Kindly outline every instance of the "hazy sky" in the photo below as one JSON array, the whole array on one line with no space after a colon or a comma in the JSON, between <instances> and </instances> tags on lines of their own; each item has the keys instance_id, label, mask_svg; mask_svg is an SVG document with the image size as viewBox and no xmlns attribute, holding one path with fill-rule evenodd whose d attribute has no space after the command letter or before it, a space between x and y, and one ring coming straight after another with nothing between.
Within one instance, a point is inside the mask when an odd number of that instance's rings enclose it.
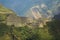
<instances>
[{"instance_id":1,"label":"hazy sky","mask_svg":"<svg viewBox=\"0 0 60 40\"><path fill-rule=\"evenodd\" d=\"M13 10L18 14L16 15L24 16L25 12L28 10L30 10L28 9L35 5L39 5L43 4L43 3L47 5L49 8L51 6L54 0L0 0L0 3L4 6ZM57 0L55 0L55 1L56 1ZM42 6L43 6L44 5L42 5Z\"/></svg>"}]
</instances>

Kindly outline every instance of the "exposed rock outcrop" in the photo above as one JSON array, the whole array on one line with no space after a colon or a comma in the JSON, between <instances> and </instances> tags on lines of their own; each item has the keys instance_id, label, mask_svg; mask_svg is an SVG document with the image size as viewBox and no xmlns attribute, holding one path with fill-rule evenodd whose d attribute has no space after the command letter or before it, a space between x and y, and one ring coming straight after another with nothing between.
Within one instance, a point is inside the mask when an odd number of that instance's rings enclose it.
<instances>
[{"instance_id":1,"label":"exposed rock outcrop","mask_svg":"<svg viewBox=\"0 0 60 40\"><path fill-rule=\"evenodd\" d=\"M6 23L7 21L7 25L14 25L18 27L27 25L27 23L32 23L33 21L33 19L28 17L21 17L14 15L10 14L7 18Z\"/></svg>"}]
</instances>

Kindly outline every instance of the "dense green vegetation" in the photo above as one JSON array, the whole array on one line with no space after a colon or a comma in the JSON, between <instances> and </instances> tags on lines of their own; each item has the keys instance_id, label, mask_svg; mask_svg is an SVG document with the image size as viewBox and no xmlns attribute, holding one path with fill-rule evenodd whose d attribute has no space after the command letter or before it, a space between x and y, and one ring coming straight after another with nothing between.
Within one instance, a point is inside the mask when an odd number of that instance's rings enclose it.
<instances>
[{"instance_id":1,"label":"dense green vegetation","mask_svg":"<svg viewBox=\"0 0 60 40\"><path fill-rule=\"evenodd\" d=\"M4 16L1 16L0 21L0 40L60 40L60 29L59 25L60 27L59 23L60 25L60 20L56 20L56 19L46 23L48 24L43 27L45 28L38 28L40 27L35 28L31 28L26 25L27 26L21 27L16 27L13 25L9 26L2 22L3 21L5 20Z\"/></svg>"},{"instance_id":2,"label":"dense green vegetation","mask_svg":"<svg viewBox=\"0 0 60 40\"><path fill-rule=\"evenodd\" d=\"M16 38L18 40L51 40L52 38L50 34L48 33L48 29L46 28L41 29L43 28L37 28L33 29L26 26L24 27L18 27L20 28L13 27L13 31L12 28L11 30L12 26L8 27L10 26L6 27L8 26L4 24L0 24L2 25L0 27L1 27L0 32L1 35L0 36L3 37L4 35L8 35L10 39L13 35L14 37L12 39ZM12 30L12 35L11 33ZM2 26L3 25L5 26Z\"/></svg>"}]
</instances>

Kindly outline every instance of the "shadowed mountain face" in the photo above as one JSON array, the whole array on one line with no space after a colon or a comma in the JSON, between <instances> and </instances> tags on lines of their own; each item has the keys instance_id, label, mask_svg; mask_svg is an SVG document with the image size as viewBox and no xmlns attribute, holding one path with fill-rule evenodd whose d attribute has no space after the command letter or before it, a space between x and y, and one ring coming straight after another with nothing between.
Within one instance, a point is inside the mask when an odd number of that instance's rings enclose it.
<instances>
[{"instance_id":1,"label":"shadowed mountain face","mask_svg":"<svg viewBox=\"0 0 60 40\"><path fill-rule=\"evenodd\" d=\"M58 7L57 9L56 16L55 14L54 19L59 20L60 20L60 7Z\"/></svg>"},{"instance_id":2,"label":"shadowed mountain face","mask_svg":"<svg viewBox=\"0 0 60 40\"><path fill-rule=\"evenodd\" d=\"M60 20L60 14L58 14L54 16L55 21L56 20Z\"/></svg>"}]
</instances>

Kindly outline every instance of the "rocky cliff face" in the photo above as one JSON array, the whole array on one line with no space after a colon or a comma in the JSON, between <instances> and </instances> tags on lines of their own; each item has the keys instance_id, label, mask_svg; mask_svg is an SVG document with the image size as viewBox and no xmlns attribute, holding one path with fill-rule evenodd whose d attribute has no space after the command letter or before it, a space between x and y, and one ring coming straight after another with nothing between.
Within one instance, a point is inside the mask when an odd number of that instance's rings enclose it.
<instances>
[{"instance_id":1,"label":"rocky cliff face","mask_svg":"<svg viewBox=\"0 0 60 40\"><path fill-rule=\"evenodd\" d=\"M28 24L26 23L32 23L33 21L33 19L28 17L21 17L14 15L10 14L7 18L6 22L7 20L7 25L14 25L18 27L24 26Z\"/></svg>"}]
</instances>

